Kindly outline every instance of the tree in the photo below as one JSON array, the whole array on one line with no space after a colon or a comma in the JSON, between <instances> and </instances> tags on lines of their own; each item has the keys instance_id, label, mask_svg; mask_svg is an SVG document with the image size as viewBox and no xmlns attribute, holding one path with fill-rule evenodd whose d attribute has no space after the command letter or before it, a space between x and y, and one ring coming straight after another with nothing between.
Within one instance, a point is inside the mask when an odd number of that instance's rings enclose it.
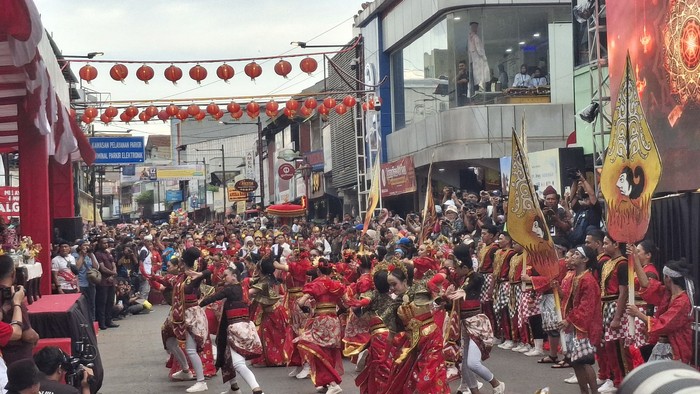
<instances>
[{"instance_id":1,"label":"tree","mask_svg":"<svg viewBox=\"0 0 700 394\"><path fill-rule=\"evenodd\" d=\"M145 206L153 205L154 201L154 192L153 190L149 190L141 193L136 197L136 201L138 205Z\"/></svg>"}]
</instances>

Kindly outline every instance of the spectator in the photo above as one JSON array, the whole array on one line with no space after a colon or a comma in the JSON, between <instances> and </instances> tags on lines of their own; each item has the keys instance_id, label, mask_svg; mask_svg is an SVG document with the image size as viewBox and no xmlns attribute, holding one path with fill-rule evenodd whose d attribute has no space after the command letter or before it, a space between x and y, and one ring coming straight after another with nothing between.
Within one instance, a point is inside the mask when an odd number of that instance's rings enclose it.
<instances>
[{"instance_id":1,"label":"spectator","mask_svg":"<svg viewBox=\"0 0 700 394\"><path fill-rule=\"evenodd\" d=\"M59 294L74 293L78 293L78 283L76 275L72 270L77 270L75 258L70 253L70 244L66 241L59 241L58 254L51 260L53 284L52 283L53 292Z\"/></svg>"},{"instance_id":2,"label":"spectator","mask_svg":"<svg viewBox=\"0 0 700 394\"><path fill-rule=\"evenodd\" d=\"M139 290L144 297L148 297L150 290L150 286L148 280L152 273L152 254L153 238L151 234L144 237L142 245L138 252L139 272Z\"/></svg>"},{"instance_id":3,"label":"spectator","mask_svg":"<svg viewBox=\"0 0 700 394\"><path fill-rule=\"evenodd\" d=\"M112 322L112 310L114 306L115 288L116 267L113 256L108 252L108 241L106 237L100 237L97 242L95 256L99 264L99 269L102 275L100 283L96 285L95 308L95 313L100 329L115 328L120 326Z\"/></svg>"},{"instance_id":4,"label":"spectator","mask_svg":"<svg viewBox=\"0 0 700 394\"><path fill-rule=\"evenodd\" d=\"M572 186L570 206L574 214L573 223L569 237L569 241L571 245L580 245L585 243L587 230L592 227L599 229L602 218L602 208L591 185L587 181L580 171L578 171L579 179L575 180Z\"/></svg>"},{"instance_id":5,"label":"spectator","mask_svg":"<svg viewBox=\"0 0 700 394\"><path fill-rule=\"evenodd\" d=\"M520 72L515 75L513 86L515 88L525 88L530 86L530 81L531 77L527 72L527 64L522 64L520 68Z\"/></svg>"},{"instance_id":6,"label":"spectator","mask_svg":"<svg viewBox=\"0 0 700 394\"><path fill-rule=\"evenodd\" d=\"M543 194L545 199L543 211L551 236L560 236L567 237L571 229L571 214L559 205L560 201L560 196L554 188L551 185L546 187Z\"/></svg>"},{"instance_id":7,"label":"spectator","mask_svg":"<svg viewBox=\"0 0 700 394\"><path fill-rule=\"evenodd\" d=\"M0 349L2 349L11 341L16 341L22 338L22 332L23 312L21 306L25 295L23 286L19 286L16 292L12 296L12 315L11 313L12 322L10 323L0 322ZM0 392L4 392L2 388L7 384L7 368L5 362L1 356L0 358Z\"/></svg>"},{"instance_id":8,"label":"spectator","mask_svg":"<svg viewBox=\"0 0 700 394\"><path fill-rule=\"evenodd\" d=\"M89 321L91 322L95 320L95 302L96 290L95 285L88 280L87 273L89 269L95 268L99 269L99 264L92 251L90 243L84 240L82 240L77 243L77 251L76 265L78 269L78 283L80 288L80 292L85 296L88 304Z\"/></svg>"},{"instance_id":9,"label":"spectator","mask_svg":"<svg viewBox=\"0 0 700 394\"><path fill-rule=\"evenodd\" d=\"M34 355L34 361L38 369L41 373L40 378L41 394L91 394L88 379L94 375L91 368L80 366L85 371L82 381L80 382L81 390L79 390L75 387L66 383L66 373L70 372L69 357L59 347L45 347Z\"/></svg>"},{"instance_id":10,"label":"spectator","mask_svg":"<svg viewBox=\"0 0 700 394\"><path fill-rule=\"evenodd\" d=\"M21 287L17 292L13 293L15 280L15 270L14 261L7 254L0 257L0 290L9 288L13 296L2 300L0 307L3 311L8 311L13 310L13 313L2 313L2 322L12 325L20 324L22 329L22 336L18 339L9 341L6 345L0 347L5 362L8 366L18 360L32 357L32 350L39 338L38 334L33 330L30 323L26 306L21 300L23 299L24 291ZM16 319L17 312L15 309L21 309L21 319ZM22 292L22 297L16 294Z\"/></svg>"},{"instance_id":11,"label":"spectator","mask_svg":"<svg viewBox=\"0 0 700 394\"><path fill-rule=\"evenodd\" d=\"M548 86L549 84L548 80L547 80L546 76L542 75L542 72L540 68L536 68L530 80L529 86L533 88L535 88L541 86Z\"/></svg>"},{"instance_id":12,"label":"spectator","mask_svg":"<svg viewBox=\"0 0 700 394\"><path fill-rule=\"evenodd\" d=\"M8 383L4 386L7 390L6 394L40 394L40 373L36 366L31 358L21 360L9 365L7 373Z\"/></svg>"}]
</instances>

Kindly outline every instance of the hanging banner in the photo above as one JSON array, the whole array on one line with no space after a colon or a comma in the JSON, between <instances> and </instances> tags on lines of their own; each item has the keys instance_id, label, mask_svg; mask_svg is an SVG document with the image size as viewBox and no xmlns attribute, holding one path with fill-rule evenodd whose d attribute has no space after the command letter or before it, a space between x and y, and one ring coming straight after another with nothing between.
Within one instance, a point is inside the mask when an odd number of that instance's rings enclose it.
<instances>
[{"instance_id":1,"label":"hanging banner","mask_svg":"<svg viewBox=\"0 0 700 394\"><path fill-rule=\"evenodd\" d=\"M145 146L143 137L90 137L90 143L96 154L96 158L93 164L123 164L140 163L144 162L145 156Z\"/></svg>"},{"instance_id":2,"label":"hanging banner","mask_svg":"<svg viewBox=\"0 0 700 394\"><path fill-rule=\"evenodd\" d=\"M18 187L0 187L0 217L2 217L6 223L13 217L20 217L20 212L19 199L20 193Z\"/></svg>"},{"instance_id":3,"label":"hanging banner","mask_svg":"<svg viewBox=\"0 0 700 394\"><path fill-rule=\"evenodd\" d=\"M381 193L383 198L409 193L413 193L417 190L416 186L415 171L413 158L409 156L392 162L381 164Z\"/></svg>"},{"instance_id":4,"label":"hanging banner","mask_svg":"<svg viewBox=\"0 0 700 394\"><path fill-rule=\"evenodd\" d=\"M239 191L234 188L229 188L228 190L227 188L228 194L228 200L229 202L233 202L246 201L248 198L248 192Z\"/></svg>"}]
</instances>

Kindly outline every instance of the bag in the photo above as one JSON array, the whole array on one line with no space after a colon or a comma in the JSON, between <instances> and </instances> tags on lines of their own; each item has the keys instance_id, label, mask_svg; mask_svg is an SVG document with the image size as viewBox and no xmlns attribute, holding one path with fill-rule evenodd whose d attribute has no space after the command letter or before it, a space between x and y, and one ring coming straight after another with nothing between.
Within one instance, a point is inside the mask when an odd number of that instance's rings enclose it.
<instances>
[{"instance_id":1,"label":"bag","mask_svg":"<svg viewBox=\"0 0 700 394\"><path fill-rule=\"evenodd\" d=\"M593 346L588 338L578 339L575 333L566 333L566 342L568 350L569 357L572 363L573 362L587 357L591 357L595 354L596 350L595 346Z\"/></svg>"},{"instance_id":2,"label":"bag","mask_svg":"<svg viewBox=\"0 0 700 394\"><path fill-rule=\"evenodd\" d=\"M102 279L102 275L98 269L94 268L89 268L87 271L86 276L89 282L93 284L98 284L100 283Z\"/></svg>"}]
</instances>

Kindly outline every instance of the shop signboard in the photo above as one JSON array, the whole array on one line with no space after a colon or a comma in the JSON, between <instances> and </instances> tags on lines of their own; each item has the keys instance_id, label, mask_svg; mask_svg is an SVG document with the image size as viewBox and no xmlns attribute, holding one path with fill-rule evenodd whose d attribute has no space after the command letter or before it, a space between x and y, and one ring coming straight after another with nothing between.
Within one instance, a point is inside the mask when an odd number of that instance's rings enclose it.
<instances>
[{"instance_id":1,"label":"shop signboard","mask_svg":"<svg viewBox=\"0 0 700 394\"><path fill-rule=\"evenodd\" d=\"M231 202L246 201L248 197L248 193L242 191L236 190L233 188L229 188L228 191L228 201Z\"/></svg>"},{"instance_id":2,"label":"shop signboard","mask_svg":"<svg viewBox=\"0 0 700 394\"><path fill-rule=\"evenodd\" d=\"M255 180L251 179L244 179L237 181L235 184L234 189L241 192L247 192L245 193L257 191L256 190L258 189L258 184Z\"/></svg>"},{"instance_id":3,"label":"shop signboard","mask_svg":"<svg viewBox=\"0 0 700 394\"><path fill-rule=\"evenodd\" d=\"M416 181L414 163L412 157L408 156L395 161L381 164L381 194L383 198L395 196L407 193L412 193L416 191Z\"/></svg>"},{"instance_id":4,"label":"shop signboard","mask_svg":"<svg viewBox=\"0 0 700 394\"><path fill-rule=\"evenodd\" d=\"M166 193L166 202L178 202L182 201L182 191L180 190L167 190Z\"/></svg>"},{"instance_id":5,"label":"shop signboard","mask_svg":"<svg viewBox=\"0 0 700 394\"><path fill-rule=\"evenodd\" d=\"M18 187L0 187L0 215L7 223L11 217L20 217L20 210L19 199L20 193Z\"/></svg>"},{"instance_id":6,"label":"shop signboard","mask_svg":"<svg viewBox=\"0 0 700 394\"><path fill-rule=\"evenodd\" d=\"M105 164L124 164L143 163L145 158L145 146L143 137L90 137L90 143L96 154L96 158L94 164L100 165Z\"/></svg>"}]
</instances>

